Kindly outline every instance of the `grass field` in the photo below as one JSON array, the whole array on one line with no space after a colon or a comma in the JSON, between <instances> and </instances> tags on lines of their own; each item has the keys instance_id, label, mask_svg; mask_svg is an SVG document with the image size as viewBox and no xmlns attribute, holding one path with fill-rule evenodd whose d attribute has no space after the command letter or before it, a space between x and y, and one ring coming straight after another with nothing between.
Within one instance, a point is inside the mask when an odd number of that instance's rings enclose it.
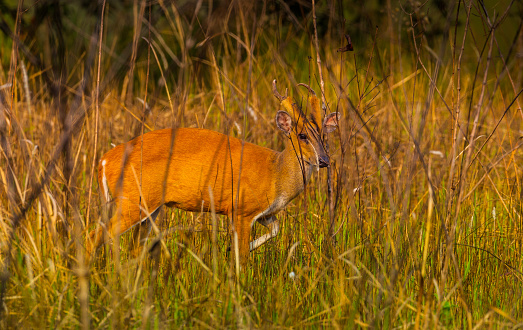
<instances>
[{"instance_id":1,"label":"grass field","mask_svg":"<svg viewBox=\"0 0 523 330\"><path fill-rule=\"evenodd\" d=\"M269 1L256 3L209 1L171 3L166 1L112 1L100 3L28 1L2 4L0 46L0 328L323 328L523 328L523 276L522 163L523 9L521 2L464 0L450 3L377 1L358 6L342 2ZM284 138L273 121L280 104L271 92L273 80L303 105L308 93L295 84L305 82L326 99L326 112L340 111L339 129L327 137L332 167L316 172L306 190L278 215L282 225L279 236L251 253L248 267L240 272L228 250L231 245L231 222L227 217L219 216L214 227L211 213L190 213L165 207L161 212L150 240L156 248L131 253L131 232L100 249L93 263L85 263L86 234L108 218L95 175L99 158L112 147L150 130L171 127L203 127L282 151ZM259 238L267 229L255 224L253 234Z\"/></svg>"}]
</instances>

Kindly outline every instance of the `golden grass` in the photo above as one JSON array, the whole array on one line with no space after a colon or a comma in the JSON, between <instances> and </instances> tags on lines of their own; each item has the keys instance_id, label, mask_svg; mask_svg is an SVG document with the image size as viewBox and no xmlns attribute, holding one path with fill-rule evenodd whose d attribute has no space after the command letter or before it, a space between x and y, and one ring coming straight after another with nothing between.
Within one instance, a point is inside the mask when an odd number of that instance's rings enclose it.
<instances>
[{"instance_id":1,"label":"golden grass","mask_svg":"<svg viewBox=\"0 0 523 330\"><path fill-rule=\"evenodd\" d=\"M334 17L315 48L312 12L297 23L281 21L293 16L235 4L219 8L221 21L203 31L181 8L161 2L151 7L164 15L151 34L153 48L149 55L143 39L135 47L146 49L138 55L132 77L112 75L121 65L112 55L120 41L107 27L102 40L112 41L93 53L100 56L100 99L96 100L98 62L87 65L90 50L79 54L65 85L66 111L76 124L69 145L63 141L69 134L59 114L58 102L43 77L47 73L16 51L17 67L1 67L0 131L2 155L0 159L0 247L2 254L0 325L4 328L122 327L269 328L275 327L392 328L505 328L520 327L523 321L522 225L521 214L521 99L522 61L512 54L523 51L521 35L510 54L497 30L489 35L487 19L472 2L471 13L482 17L487 33L467 21L468 1L460 6L458 30L454 30L457 8L451 11L447 36L431 39L404 12L389 10L409 23L386 33L368 30L365 37L351 38L355 52L335 52L347 44ZM332 161L332 201L335 213L330 215L326 170L314 175L312 184L278 216L283 224L278 237L251 254L250 267L238 275L226 250L231 244L229 219L219 216L214 227L212 215L163 210L157 221L159 232L153 236L163 243L133 259L129 250L130 233L102 249L91 266L82 263L85 234L106 216L91 164L112 147L148 130L176 126L209 128L278 150L284 147L273 120L278 105L270 90L273 78L299 101L307 96L294 85L305 81L320 93L316 50L320 54L328 111L341 111L340 129L328 139ZM89 91L80 89L84 69L90 70ZM135 11L149 17L149 6ZM255 236L265 233L265 229L255 225ZM332 9L326 4L316 9L324 13ZM499 30L514 21L502 21Z\"/></svg>"}]
</instances>

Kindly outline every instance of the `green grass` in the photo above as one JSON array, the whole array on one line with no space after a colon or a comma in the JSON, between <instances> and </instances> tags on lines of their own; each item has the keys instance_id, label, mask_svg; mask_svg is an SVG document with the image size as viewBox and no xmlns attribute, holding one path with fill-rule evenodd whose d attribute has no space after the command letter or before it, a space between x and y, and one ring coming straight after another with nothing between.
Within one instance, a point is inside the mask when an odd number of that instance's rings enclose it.
<instances>
[{"instance_id":1,"label":"green grass","mask_svg":"<svg viewBox=\"0 0 523 330\"><path fill-rule=\"evenodd\" d=\"M319 45L316 50L311 5L290 8L296 21L284 7L268 2L266 8L217 2L210 16L207 1L193 21L193 12L185 7L152 5L154 54L140 38L135 70L129 84L130 53L135 23L132 8L106 7L100 69L99 125L96 131L97 44L89 48L89 37L98 21L96 16L87 16L81 28L68 21L62 28L67 35L63 111L74 118L86 111L56 164L52 160L64 132L57 97L43 77L60 67L46 56L54 34L37 25L39 38L20 40L45 63L40 68L19 49L15 51L17 67L12 69L12 38L0 37L0 84L2 88L0 127L0 213L1 285L5 284L0 323L1 328L124 328L276 328L518 328L523 324L522 213L521 128L523 117L518 102L511 103L521 90L523 38L517 34L519 4L486 3L486 11L493 22L508 8L508 15L489 36L487 18L477 2L472 2L471 21L467 26L468 1L452 8L447 19L431 2L413 11L413 20L394 3L380 11L377 4L351 9L329 2L317 4ZM130 249L131 232L100 249L91 265L82 264L86 233L107 218L90 165L111 148L139 134L143 123L154 129L176 126L209 128L280 151L284 145L273 120L279 106L270 89L273 78L301 104L307 94L294 84L304 81L320 92L316 51L320 54L328 111L341 111L340 129L329 137L335 204L335 242L329 236L330 217L326 169L315 174L306 191L278 215L282 225L278 237L251 253L248 268L238 273L231 251L230 219L218 217L215 243L211 216L164 208L157 221L161 248L132 255ZM355 52L335 52L346 44L343 34L350 33ZM73 2L65 11L71 15L87 15L85 9ZM87 71L91 74L87 90L79 89ZM23 23L31 22L36 6L23 15ZM258 237L266 232L262 225L255 225L252 234ZM143 104L136 98L146 99L151 111L143 114ZM19 223L12 222L23 207L28 206ZM21 60L26 64L28 81L25 87ZM380 23L377 35L373 23L377 18ZM359 24L341 21L348 16ZM459 54L467 30L461 61ZM141 36L148 37L146 24ZM88 65L89 54L96 59ZM188 230L172 230L179 225Z\"/></svg>"}]
</instances>

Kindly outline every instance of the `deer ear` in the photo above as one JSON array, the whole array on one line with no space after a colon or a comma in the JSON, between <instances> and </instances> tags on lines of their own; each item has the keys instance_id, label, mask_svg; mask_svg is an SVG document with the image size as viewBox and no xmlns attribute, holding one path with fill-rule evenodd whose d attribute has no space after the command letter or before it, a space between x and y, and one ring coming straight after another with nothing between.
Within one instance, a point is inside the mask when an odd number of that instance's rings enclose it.
<instances>
[{"instance_id":1,"label":"deer ear","mask_svg":"<svg viewBox=\"0 0 523 330\"><path fill-rule=\"evenodd\" d=\"M327 133L333 132L338 126L338 123L341 117L340 113L338 112L333 112L326 116L323 123L324 132Z\"/></svg>"},{"instance_id":2,"label":"deer ear","mask_svg":"<svg viewBox=\"0 0 523 330\"><path fill-rule=\"evenodd\" d=\"M276 115L276 123L279 129L284 132L287 136L290 135L292 128L292 119L290 115L287 112L283 111L278 111Z\"/></svg>"}]
</instances>

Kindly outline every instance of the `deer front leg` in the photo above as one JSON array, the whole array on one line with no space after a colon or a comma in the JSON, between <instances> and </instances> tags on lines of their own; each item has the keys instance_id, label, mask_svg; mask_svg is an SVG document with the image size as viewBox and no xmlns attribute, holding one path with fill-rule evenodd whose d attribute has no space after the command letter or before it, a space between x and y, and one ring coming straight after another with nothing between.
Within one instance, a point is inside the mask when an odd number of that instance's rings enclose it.
<instances>
[{"instance_id":1,"label":"deer front leg","mask_svg":"<svg viewBox=\"0 0 523 330\"><path fill-rule=\"evenodd\" d=\"M241 220L234 226L234 230L233 234L237 234L238 251L239 263L242 269L244 269L248 262L249 256L249 245L251 228L249 219L239 219ZM234 249L233 252L235 254ZM233 240L234 243L234 237Z\"/></svg>"},{"instance_id":2,"label":"deer front leg","mask_svg":"<svg viewBox=\"0 0 523 330\"><path fill-rule=\"evenodd\" d=\"M249 247L251 252L267 242L268 241L273 238L276 237L279 232L279 222L274 215L270 217L258 220L258 222L267 228L268 228L269 232L270 233L265 234L257 239L251 242Z\"/></svg>"}]
</instances>

